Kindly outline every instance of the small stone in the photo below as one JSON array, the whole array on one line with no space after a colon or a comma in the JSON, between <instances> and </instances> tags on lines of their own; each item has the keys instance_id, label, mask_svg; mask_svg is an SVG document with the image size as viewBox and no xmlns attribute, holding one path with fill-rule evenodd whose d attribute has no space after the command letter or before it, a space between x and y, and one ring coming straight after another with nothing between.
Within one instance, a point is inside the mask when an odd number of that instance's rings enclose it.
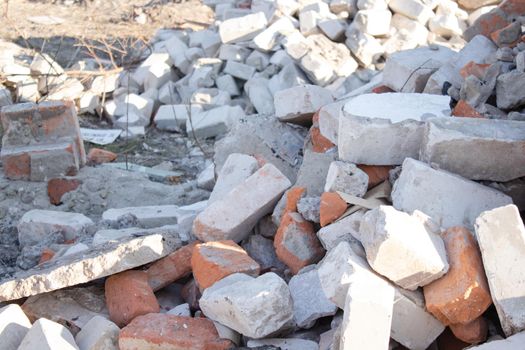
<instances>
[{"instance_id":1,"label":"small stone","mask_svg":"<svg viewBox=\"0 0 525 350\"><path fill-rule=\"evenodd\" d=\"M260 271L260 267L258 263L248 256L248 255L241 247L231 240L224 241L215 241L196 245L191 258L191 264L195 280L202 291L210 287L218 281L234 273L243 273L255 277L259 275Z\"/></svg>"},{"instance_id":2,"label":"small stone","mask_svg":"<svg viewBox=\"0 0 525 350\"><path fill-rule=\"evenodd\" d=\"M80 350L118 350L118 339L120 330L117 325L103 317L99 316L95 316L82 328L75 338L77 344Z\"/></svg>"}]
</instances>

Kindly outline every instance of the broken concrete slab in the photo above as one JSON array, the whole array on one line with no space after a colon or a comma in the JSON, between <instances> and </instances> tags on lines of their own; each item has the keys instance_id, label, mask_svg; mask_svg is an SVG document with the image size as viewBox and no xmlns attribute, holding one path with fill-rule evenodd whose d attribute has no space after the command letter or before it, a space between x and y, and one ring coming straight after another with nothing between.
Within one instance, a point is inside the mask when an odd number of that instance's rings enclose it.
<instances>
[{"instance_id":1,"label":"broken concrete slab","mask_svg":"<svg viewBox=\"0 0 525 350\"><path fill-rule=\"evenodd\" d=\"M525 176L525 154L521 151L525 145L525 126L523 122L507 120L493 120L478 118L438 118L429 120L425 127L423 141L421 146L419 159L425 162L472 180L489 180L501 182L506 182L520 177Z\"/></svg>"},{"instance_id":2,"label":"broken concrete slab","mask_svg":"<svg viewBox=\"0 0 525 350\"><path fill-rule=\"evenodd\" d=\"M368 175L354 164L339 161L335 161L330 164L327 175L324 191L327 192L342 192L359 197L361 197L367 192L368 184Z\"/></svg>"},{"instance_id":3,"label":"broken concrete slab","mask_svg":"<svg viewBox=\"0 0 525 350\"><path fill-rule=\"evenodd\" d=\"M87 282L110 275L157 260L172 252L181 245L179 238L173 235L161 234L153 234L148 236L136 238L115 243L104 244L79 253L45 263L31 270L17 274L14 278L5 280L0 285L0 301L5 301L17 299Z\"/></svg>"},{"instance_id":4,"label":"broken concrete slab","mask_svg":"<svg viewBox=\"0 0 525 350\"><path fill-rule=\"evenodd\" d=\"M360 223L364 214L364 210L360 210L329 225L322 227L317 233L318 238L325 249L329 251L336 247L340 242L345 241L349 243L356 254L366 260L366 253L359 239L359 229Z\"/></svg>"},{"instance_id":5,"label":"broken concrete slab","mask_svg":"<svg viewBox=\"0 0 525 350\"><path fill-rule=\"evenodd\" d=\"M335 152L317 153L307 148L304 153L303 161L297 173L297 179L295 186L306 187L306 194L309 196L320 196L323 192L330 164L337 159L337 155Z\"/></svg>"},{"instance_id":6,"label":"broken concrete slab","mask_svg":"<svg viewBox=\"0 0 525 350\"><path fill-rule=\"evenodd\" d=\"M211 319L229 327L246 336L253 338L263 338L279 330L291 322L293 318L293 302L287 284L278 276L271 272L255 278L242 274L233 274L218 282L213 286L205 290L200 300L200 306L204 314Z\"/></svg>"},{"instance_id":7,"label":"broken concrete slab","mask_svg":"<svg viewBox=\"0 0 525 350\"><path fill-rule=\"evenodd\" d=\"M226 44L250 40L256 37L267 25L267 19L263 12L258 12L241 17L228 19L222 22L219 26L219 34L222 42Z\"/></svg>"},{"instance_id":8,"label":"broken concrete slab","mask_svg":"<svg viewBox=\"0 0 525 350\"><path fill-rule=\"evenodd\" d=\"M365 94L354 98L345 104L339 122L338 145L340 159L357 164L378 165L394 165L401 164L406 157L417 158L423 134L423 121L430 117L443 117L450 116L449 97L424 94L396 93L385 93L383 94Z\"/></svg>"},{"instance_id":9,"label":"broken concrete slab","mask_svg":"<svg viewBox=\"0 0 525 350\"><path fill-rule=\"evenodd\" d=\"M124 216L132 215L136 218L141 227L148 228L160 227L160 226L177 224L177 219L180 214L179 207L174 205L163 205L161 206L154 206L134 207L111 209L106 210L102 215L102 219L111 224L115 224Z\"/></svg>"},{"instance_id":10,"label":"broken concrete slab","mask_svg":"<svg viewBox=\"0 0 525 350\"><path fill-rule=\"evenodd\" d=\"M523 301L525 298L523 285L525 284L523 265L516 263L525 252L525 227L516 206L509 205L482 212L475 222L475 232L479 245L492 296L504 333L509 336L525 330L525 314ZM503 248L505 253L501 253Z\"/></svg>"},{"instance_id":11,"label":"broken concrete slab","mask_svg":"<svg viewBox=\"0 0 525 350\"><path fill-rule=\"evenodd\" d=\"M82 214L47 210L33 209L24 214L17 226L18 230L18 238L21 246L34 245L46 240L46 238L55 233L58 232L67 240L75 239L84 234L88 233L88 230L94 227L93 221Z\"/></svg>"},{"instance_id":12,"label":"broken concrete slab","mask_svg":"<svg viewBox=\"0 0 525 350\"><path fill-rule=\"evenodd\" d=\"M207 138L219 136L226 134L232 126L236 124L239 119L244 117L245 114L241 107L225 105L224 106L218 107L205 111L199 113L188 118L186 124L186 134L199 138Z\"/></svg>"},{"instance_id":13,"label":"broken concrete slab","mask_svg":"<svg viewBox=\"0 0 525 350\"><path fill-rule=\"evenodd\" d=\"M274 99L276 117L283 122L290 122L302 125L306 125L311 124L311 120L314 113L321 107L326 104L332 103L334 100L330 91L321 87L313 85L302 85L279 91L275 94Z\"/></svg>"},{"instance_id":14,"label":"broken concrete slab","mask_svg":"<svg viewBox=\"0 0 525 350\"><path fill-rule=\"evenodd\" d=\"M270 213L280 197L291 184L289 180L272 164L266 164L243 182L230 191L221 199L213 203L197 216L193 225L193 233L203 241L232 239L238 243L248 235L259 219Z\"/></svg>"},{"instance_id":15,"label":"broken concrete slab","mask_svg":"<svg viewBox=\"0 0 525 350\"><path fill-rule=\"evenodd\" d=\"M477 217L481 212L512 203L512 199L500 192L446 171L436 170L426 164L408 157L403 163L403 169L399 178L394 185L392 193L392 200L394 208L407 212L419 210L428 215L442 227L461 226L472 227ZM426 199L432 197L432 202Z\"/></svg>"},{"instance_id":16,"label":"broken concrete slab","mask_svg":"<svg viewBox=\"0 0 525 350\"><path fill-rule=\"evenodd\" d=\"M419 219L397 210L390 206L381 206L366 213L361 222L359 230L359 237L365 249L368 262L375 271L384 276L403 288L413 290L428 284L444 275L449 269L445 247L442 239L438 234L427 229Z\"/></svg>"},{"instance_id":17,"label":"broken concrete slab","mask_svg":"<svg viewBox=\"0 0 525 350\"><path fill-rule=\"evenodd\" d=\"M80 350L118 350L118 338L120 330L117 325L103 317L99 316L95 316L85 325L75 337L76 342Z\"/></svg>"}]
</instances>

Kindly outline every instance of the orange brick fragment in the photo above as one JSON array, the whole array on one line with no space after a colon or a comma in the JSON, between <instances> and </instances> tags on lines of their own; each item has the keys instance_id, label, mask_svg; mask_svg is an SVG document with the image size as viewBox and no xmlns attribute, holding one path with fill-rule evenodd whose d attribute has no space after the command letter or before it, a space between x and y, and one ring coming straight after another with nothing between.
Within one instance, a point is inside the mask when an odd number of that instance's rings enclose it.
<instances>
[{"instance_id":1,"label":"orange brick fragment","mask_svg":"<svg viewBox=\"0 0 525 350\"><path fill-rule=\"evenodd\" d=\"M447 252L450 268L446 275L424 287L424 292L427 309L445 325L469 323L482 315L492 303L491 297L477 242L473 236L465 227L450 227L442 236Z\"/></svg>"},{"instance_id":2,"label":"orange brick fragment","mask_svg":"<svg viewBox=\"0 0 525 350\"><path fill-rule=\"evenodd\" d=\"M98 164L113 162L117 158L117 154L114 153L110 151L98 148L91 148L87 156L88 163L93 165Z\"/></svg>"},{"instance_id":3,"label":"orange brick fragment","mask_svg":"<svg viewBox=\"0 0 525 350\"><path fill-rule=\"evenodd\" d=\"M465 65L460 71L460 75L464 78L466 78L471 75L476 76L479 80L483 80L487 71L490 66L490 64L480 64L473 61L471 61Z\"/></svg>"},{"instance_id":4,"label":"orange brick fragment","mask_svg":"<svg viewBox=\"0 0 525 350\"><path fill-rule=\"evenodd\" d=\"M216 282L233 273L244 273L255 277L259 275L260 271L260 267L258 263L249 256L244 249L231 240L225 240L221 241L215 241L199 244L194 247L191 262L194 277L201 291L211 286Z\"/></svg>"},{"instance_id":5,"label":"orange brick fragment","mask_svg":"<svg viewBox=\"0 0 525 350\"><path fill-rule=\"evenodd\" d=\"M478 318L474 320L467 324L458 324L449 326L454 335L460 340L470 344L477 344L485 341L487 337L488 331L488 325L486 320L482 317L478 317Z\"/></svg>"},{"instance_id":6,"label":"orange brick fragment","mask_svg":"<svg viewBox=\"0 0 525 350\"><path fill-rule=\"evenodd\" d=\"M162 314L148 314L143 316L139 316L119 332L119 350L166 349L219 350L224 350L232 348L232 343L228 340L220 338L216 329L212 321L205 318L195 318Z\"/></svg>"},{"instance_id":7,"label":"orange brick fragment","mask_svg":"<svg viewBox=\"0 0 525 350\"><path fill-rule=\"evenodd\" d=\"M322 227L323 227L333 222L339 218L347 210L348 204L336 193L326 192L321 195L320 214L320 223Z\"/></svg>"},{"instance_id":8,"label":"orange brick fragment","mask_svg":"<svg viewBox=\"0 0 525 350\"><path fill-rule=\"evenodd\" d=\"M453 111L452 110L452 115L458 117L482 118L486 118L466 102L464 100L460 100L456 105Z\"/></svg>"},{"instance_id":9,"label":"orange brick fragment","mask_svg":"<svg viewBox=\"0 0 525 350\"><path fill-rule=\"evenodd\" d=\"M293 274L297 274L301 268L319 261L323 256L325 252L320 243L315 233L314 227L310 222L305 220L299 213L293 212L288 212L283 217L274 239L274 246L276 250L276 254L279 259L288 266Z\"/></svg>"},{"instance_id":10,"label":"orange brick fragment","mask_svg":"<svg viewBox=\"0 0 525 350\"><path fill-rule=\"evenodd\" d=\"M81 182L76 179L56 178L48 181L47 189L49 198L51 203L55 205L59 205L61 203L61 199L64 194L68 192L76 190L80 186Z\"/></svg>"},{"instance_id":11,"label":"orange brick fragment","mask_svg":"<svg viewBox=\"0 0 525 350\"><path fill-rule=\"evenodd\" d=\"M378 86L372 89L372 92L378 94L386 93L395 92L394 90L389 87L385 85L380 85L382 86Z\"/></svg>"},{"instance_id":12,"label":"orange brick fragment","mask_svg":"<svg viewBox=\"0 0 525 350\"><path fill-rule=\"evenodd\" d=\"M294 187L292 188L286 192L286 204L285 208L283 212L283 217L286 212L296 212L297 210L297 204L307 189L303 187Z\"/></svg>"},{"instance_id":13,"label":"orange brick fragment","mask_svg":"<svg viewBox=\"0 0 525 350\"><path fill-rule=\"evenodd\" d=\"M198 241L196 241L185 246L179 249L165 257L157 261L150 266L147 271L149 284L154 291L159 290L176 281L188 275L192 272L191 259L193 250Z\"/></svg>"},{"instance_id":14,"label":"orange brick fragment","mask_svg":"<svg viewBox=\"0 0 525 350\"><path fill-rule=\"evenodd\" d=\"M500 9L506 14L510 16L516 17L525 15L525 1L521 0L504 0L499 6Z\"/></svg>"},{"instance_id":15,"label":"orange brick fragment","mask_svg":"<svg viewBox=\"0 0 525 350\"><path fill-rule=\"evenodd\" d=\"M40 259L38 265L42 264L50 260L55 256L55 252L53 250L46 248L42 251Z\"/></svg>"},{"instance_id":16,"label":"orange brick fragment","mask_svg":"<svg viewBox=\"0 0 525 350\"><path fill-rule=\"evenodd\" d=\"M310 129L310 137L312 144L312 150L317 153L324 153L329 150L335 147L335 145L328 139L321 134L320 129L319 127L313 126Z\"/></svg>"},{"instance_id":17,"label":"orange brick fragment","mask_svg":"<svg viewBox=\"0 0 525 350\"><path fill-rule=\"evenodd\" d=\"M393 169L393 166L381 166L365 165L361 164L356 166L367 174L369 178L368 189L370 189L389 179L389 171Z\"/></svg>"},{"instance_id":18,"label":"orange brick fragment","mask_svg":"<svg viewBox=\"0 0 525 350\"><path fill-rule=\"evenodd\" d=\"M160 312L160 307L151 287L149 286L147 273L143 271L130 270L112 276L107 279L105 283L105 294L106 302L111 320L120 327L124 327L136 317L150 313L156 313Z\"/></svg>"}]
</instances>

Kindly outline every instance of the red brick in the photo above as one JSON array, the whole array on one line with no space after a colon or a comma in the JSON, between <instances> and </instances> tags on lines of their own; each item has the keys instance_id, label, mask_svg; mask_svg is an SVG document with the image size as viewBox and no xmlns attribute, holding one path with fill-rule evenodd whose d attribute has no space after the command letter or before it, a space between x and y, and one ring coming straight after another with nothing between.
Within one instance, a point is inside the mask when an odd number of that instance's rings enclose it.
<instances>
[{"instance_id":1,"label":"red brick","mask_svg":"<svg viewBox=\"0 0 525 350\"><path fill-rule=\"evenodd\" d=\"M495 31L491 33L490 37L493 41L499 47L513 47L517 45L521 40L521 24L518 22L514 22L501 29Z\"/></svg>"},{"instance_id":2,"label":"red brick","mask_svg":"<svg viewBox=\"0 0 525 350\"><path fill-rule=\"evenodd\" d=\"M335 147L335 145L328 139L321 134L319 127L313 126L310 129L310 137L312 144L312 150L317 153L324 153L329 150Z\"/></svg>"},{"instance_id":3,"label":"red brick","mask_svg":"<svg viewBox=\"0 0 525 350\"><path fill-rule=\"evenodd\" d=\"M149 315L140 316L135 319L127 326L120 331L119 338L119 346L120 350L156 350L168 349L214 350L229 349L233 347L231 341L225 339L221 339L212 321L205 318L195 318L162 314L147 314Z\"/></svg>"},{"instance_id":4,"label":"red brick","mask_svg":"<svg viewBox=\"0 0 525 350\"><path fill-rule=\"evenodd\" d=\"M372 92L378 94L386 93L395 92L394 90L387 86L383 85L379 86L378 86L372 89Z\"/></svg>"},{"instance_id":5,"label":"red brick","mask_svg":"<svg viewBox=\"0 0 525 350\"><path fill-rule=\"evenodd\" d=\"M446 275L424 287L424 292L427 309L445 325L458 324L466 324L481 316L492 303L491 297L478 246L474 237L465 227L451 227L442 234L448 257L450 268Z\"/></svg>"},{"instance_id":6,"label":"red brick","mask_svg":"<svg viewBox=\"0 0 525 350\"><path fill-rule=\"evenodd\" d=\"M449 326L454 335L459 339L464 342L471 344L477 344L483 342L487 339L488 330L488 326L487 321L482 317L480 317L467 324L458 324Z\"/></svg>"},{"instance_id":7,"label":"red brick","mask_svg":"<svg viewBox=\"0 0 525 350\"><path fill-rule=\"evenodd\" d=\"M361 164L356 166L367 174L369 178L368 189L370 189L376 186L389 179L389 172L394 168L391 166L379 166L365 165Z\"/></svg>"},{"instance_id":8,"label":"red brick","mask_svg":"<svg viewBox=\"0 0 525 350\"><path fill-rule=\"evenodd\" d=\"M452 110L452 115L458 117L482 118L486 118L466 102L464 100L460 100L456 105L453 111Z\"/></svg>"},{"instance_id":9,"label":"red brick","mask_svg":"<svg viewBox=\"0 0 525 350\"><path fill-rule=\"evenodd\" d=\"M321 195L320 212L320 223L322 227L323 227L333 222L343 215L348 208L348 204L336 193L325 192Z\"/></svg>"},{"instance_id":10,"label":"red brick","mask_svg":"<svg viewBox=\"0 0 525 350\"><path fill-rule=\"evenodd\" d=\"M27 153L18 153L20 154L7 155L2 157L2 161L4 172L7 178L14 180L28 180L30 176L31 171L30 160L30 155Z\"/></svg>"},{"instance_id":11,"label":"red brick","mask_svg":"<svg viewBox=\"0 0 525 350\"><path fill-rule=\"evenodd\" d=\"M87 156L88 163L93 165L112 162L117 159L117 154L107 150L96 148L91 148Z\"/></svg>"},{"instance_id":12,"label":"red brick","mask_svg":"<svg viewBox=\"0 0 525 350\"><path fill-rule=\"evenodd\" d=\"M160 307L151 287L149 286L147 273L143 271L130 270L112 276L107 279L105 283L105 294L106 302L111 320L120 327L125 326L138 316L147 314L160 312Z\"/></svg>"},{"instance_id":13,"label":"red brick","mask_svg":"<svg viewBox=\"0 0 525 350\"><path fill-rule=\"evenodd\" d=\"M64 194L75 190L79 187L81 183L79 180L75 179L56 178L48 181L47 189L49 198L51 203L55 205L61 204L61 199Z\"/></svg>"},{"instance_id":14,"label":"red brick","mask_svg":"<svg viewBox=\"0 0 525 350\"><path fill-rule=\"evenodd\" d=\"M471 75L473 75L478 78L478 79L483 80L487 71L490 66L490 64L479 64L473 61L471 61L465 65L460 71L460 75L464 78L466 78Z\"/></svg>"},{"instance_id":15,"label":"red brick","mask_svg":"<svg viewBox=\"0 0 525 350\"><path fill-rule=\"evenodd\" d=\"M191 260L193 250L198 241L196 241L181 248L152 264L147 271L149 284L154 291L159 290L176 281L191 274L192 271Z\"/></svg>"},{"instance_id":16,"label":"red brick","mask_svg":"<svg viewBox=\"0 0 525 350\"><path fill-rule=\"evenodd\" d=\"M222 241L216 241L198 244L194 247L191 262L194 277L201 291L211 286L216 282L233 273L244 273L255 277L259 275L260 271L260 267L258 263L249 256L244 249L231 240L226 240Z\"/></svg>"},{"instance_id":17,"label":"red brick","mask_svg":"<svg viewBox=\"0 0 525 350\"><path fill-rule=\"evenodd\" d=\"M516 17L523 16L525 15L525 1L521 0L504 0L499 6L500 9L506 14L510 16Z\"/></svg>"},{"instance_id":18,"label":"red brick","mask_svg":"<svg viewBox=\"0 0 525 350\"><path fill-rule=\"evenodd\" d=\"M479 17L472 27L467 30L469 33L469 37L473 38L476 34L480 34L490 38L491 33L498 30L503 28L510 24L510 22L507 18L505 12L500 9L494 9L494 10Z\"/></svg>"},{"instance_id":19,"label":"red brick","mask_svg":"<svg viewBox=\"0 0 525 350\"><path fill-rule=\"evenodd\" d=\"M286 205L282 215L283 217L285 213L290 212L296 212L297 210L297 204L307 189L303 187L294 187L292 188L286 192Z\"/></svg>"},{"instance_id":20,"label":"red brick","mask_svg":"<svg viewBox=\"0 0 525 350\"><path fill-rule=\"evenodd\" d=\"M293 212L287 212L283 217L274 239L274 246L276 250L277 257L288 266L293 274L297 274L300 269L308 265L318 262L323 256L325 252L320 243L315 233L314 227L310 222L305 220L300 214Z\"/></svg>"}]
</instances>

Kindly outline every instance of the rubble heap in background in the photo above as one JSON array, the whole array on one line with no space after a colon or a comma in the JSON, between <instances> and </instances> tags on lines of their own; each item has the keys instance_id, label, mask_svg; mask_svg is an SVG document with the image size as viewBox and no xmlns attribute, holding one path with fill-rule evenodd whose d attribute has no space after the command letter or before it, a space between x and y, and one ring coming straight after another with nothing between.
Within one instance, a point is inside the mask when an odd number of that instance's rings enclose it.
<instances>
[{"instance_id":1,"label":"rubble heap in background","mask_svg":"<svg viewBox=\"0 0 525 350\"><path fill-rule=\"evenodd\" d=\"M0 332L5 349L118 349L122 350L259 348L264 349L465 349L522 349L525 342L525 227L521 216L525 209L525 6L522 1L412 0L254 1L250 4L211 0L206 2L215 9L217 25L199 32L160 30L152 42L153 52L135 70L94 79L87 90L48 57L36 56L29 68L1 59L3 73L29 71L34 78L8 78L7 86L16 90L0 90L5 102L0 114L4 131L1 155L5 187L14 180L43 181L34 188L47 189L49 202L27 201L34 208L24 213L12 231L25 257L23 270L0 282ZM12 104L11 93L20 101L34 101L42 93L49 99L75 99L80 113L99 110L128 136L143 134L150 122L163 131L184 132L195 139L216 138L214 159L197 178L199 193L150 182L132 182L122 170L109 175L144 191L126 202L112 202L114 194L92 181L108 169L87 167L76 114L70 101ZM94 204L53 207L76 195ZM110 153L99 150L88 156L95 163L115 159ZM97 101L105 92L113 96L102 105ZM53 77L37 75L55 70Z\"/></svg>"}]
</instances>

